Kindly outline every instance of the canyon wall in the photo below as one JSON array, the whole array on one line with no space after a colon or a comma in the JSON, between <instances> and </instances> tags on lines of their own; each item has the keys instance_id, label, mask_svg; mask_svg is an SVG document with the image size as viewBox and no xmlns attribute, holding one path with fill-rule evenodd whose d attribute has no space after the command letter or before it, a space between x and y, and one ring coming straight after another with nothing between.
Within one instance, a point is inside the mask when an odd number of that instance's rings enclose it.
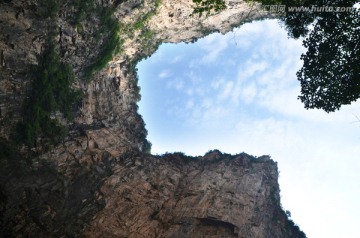
<instances>
[{"instance_id":1,"label":"canyon wall","mask_svg":"<svg viewBox=\"0 0 360 238\"><path fill-rule=\"evenodd\" d=\"M280 204L277 165L266 156L256 158L243 154L231 156L214 150L201 157L189 157L179 153L156 156L150 154L151 143L146 138L145 123L136 110L140 96L135 66L138 61L150 55L164 42L191 42L215 31L225 33L246 22L273 16L261 11L257 5L250 5L240 1L227 1L227 9L219 13L201 17L191 15L194 4L186 0L173 1L135 0L121 1L113 0L79 1L1 0L0 5L0 134L1 141L0 176L0 236L5 237L232 237L306 237L283 212ZM28 101L34 78L31 70L38 64L50 38L55 42L55 49L61 61L71 66L76 77L73 87L83 92L74 120L65 120L60 112L51 115L69 128L67 136L58 144L49 146L44 138L38 138L35 146L18 145L12 141L17 123L22 120L23 103ZM101 70L90 70L106 51L111 34L106 27L108 11L120 26L116 38L121 48Z\"/></svg>"}]
</instances>

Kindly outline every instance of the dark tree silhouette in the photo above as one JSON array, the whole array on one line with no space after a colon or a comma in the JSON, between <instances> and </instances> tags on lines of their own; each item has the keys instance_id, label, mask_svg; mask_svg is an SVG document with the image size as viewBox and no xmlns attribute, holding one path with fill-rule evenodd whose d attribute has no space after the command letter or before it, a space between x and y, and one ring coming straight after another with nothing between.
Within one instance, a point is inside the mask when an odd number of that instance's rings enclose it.
<instances>
[{"instance_id":1,"label":"dark tree silhouette","mask_svg":"<svg viewBox=\"0 0 360 238\"><path fill-rule=\"evenodd\" d=\"M307 52L300 57L305 63L299 72L298 70L297 77L301 84L301 96L298 97L304 104L306 108L319 108L329 112L337 110L343 105L356 101L360 96L360 19L359 12L354 12L350 13L337 13L327 14L318 18L316 23L308 38L304 40L304 46L308 48Z\"/></svg>"},{"instance_id":2,"label":"dark tree silhouette","mask_svg":"<svg viewBox=\"0 0 360 238\"><path fill-rule=\"evenodd\" d=\"M337 7L344 8L353 6L357 1L340 0L334 1L304 1L302 6L322 6L333 7L334 12L288 12L281 19L285 24L290 36L296 38L304 35L303 45L307 48L307 52L300 57L304 63L302 68L297 73L297 77L301 84L301 94L299 98L304 104L306 109L316 108L331 112L337 110L343 105L356 101L360 96L360 11L353 8L353 11L347 12L336 11ZM312 22L313 29L309 31L309 26Z\"/></svg>"},{"instance_id":3,"label":"dark tree silhouette","mask_svg":"<svg viewBox=\"0 0 360 238\"><path fill-rule=\"evenodd\" d=\"M307 52L300 57L304 63L302 68L297 73L297 77L301 85L301 94L299 98L304 104L306 109L318 108L330 112L337 110L343 105L356 101L360 96L360 20L360 13L359 9L352 8L352 11L344 11L344 9L353 7L355 3L360 1L351 0L245 0L248 2L256 1L264 5L284 5L286 13L280 16L280 18L288 32L290 37L295 38L304 37L303 45L307 48ZM204 12L210 13L211 10L219 11L225 8L225 4L223 0L192 0L197 4L193 12L200 14ZM316 10L322 7L328 7L323 11L310 11L314 6ZM299 11L290 11L295 7L304 7Z\"/></svg>"}]
</instances>

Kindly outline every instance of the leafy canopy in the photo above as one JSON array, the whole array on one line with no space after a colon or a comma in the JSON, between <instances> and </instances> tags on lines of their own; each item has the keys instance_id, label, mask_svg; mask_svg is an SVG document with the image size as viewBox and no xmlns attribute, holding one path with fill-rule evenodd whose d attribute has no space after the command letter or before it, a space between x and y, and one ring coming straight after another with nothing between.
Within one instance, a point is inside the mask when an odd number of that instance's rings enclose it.
<instances>
[{"instance_id":1,"label":"leafy canopy","mask_svg":"<svg viewBox=\"0 0 360 238\"><path fill-rule=\"evenodd\" d=\"M301 86L301 94L298 98L303 102L306 109L318 108L330 112L337 110L343 105L349 104L360 98L360 13L359 9L352 8L352 12L344 9L353 7L358 1L350 0L254 0L264 5L285 5L285 14L281 15L280 18L288 32L290 37L297 38L304 37L303 45L307 48L307 52L300 57L304 63L302 67L297 73L297 78L300 82ZM305 10L306 6L309 9L321 9L321 7L326 7L333 10L320 10L310 11ZM295 7L299 7L300 11L290 11Z\"/></svg>"},{"instance_id":2,"label":"leafy canopy","mask_svg":"<svg viewBox=\"0 0 360 238\"><path fill-rule=\"evenodd\" d=\"M301 85L301 94L299 98L304 104L306 109L313 108L323 109L327 112L331 112L337 110L342 106L357 100L360 96L360 16L357 10L352 12L324 13L317 15L315 19L314 28L302 44L307 48L307 52L300 57L304 63L302 68L297 73L297 77Z\"/></svg>"}]
</instances>

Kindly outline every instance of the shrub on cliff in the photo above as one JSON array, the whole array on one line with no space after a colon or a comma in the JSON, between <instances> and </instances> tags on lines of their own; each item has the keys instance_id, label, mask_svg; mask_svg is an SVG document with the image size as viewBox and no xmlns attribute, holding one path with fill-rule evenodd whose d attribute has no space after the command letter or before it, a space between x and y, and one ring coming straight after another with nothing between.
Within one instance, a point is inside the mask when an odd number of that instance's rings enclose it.
<instances>
[{"instance_id":1,"label":"shrub on cliff","mask_svg":"<svg viewBox=\"0 0 360 238\"><path fill-rule=\"evenodd\" d=\"M35 145L36 140L40 136L44 137L49 140L53 145L60 141L66 134L66 128L60 124L54 116L56 112L61 112L66 119L71 119L73 116L73 109L75 104L80 98L80 92L76 90L72 87L75 79L72 69L68 64L61 62L54 45L51 42L42 55L38 65L32 71L32 75L33 81L28 100L25 103L23 113L23 120L17 124L17 140L31 147Z\"/></svg>"},{"instance_id":2,"label":"shrub on cliff","mask_svg":"<svg viewBox=\"0 0 360 238\"><path fill-rule=\"evenodd\" d=\"M226 5L224 0L193 0L193 1L196 5L194 9L192 14L197 14L201 17L203 13L206 13L207 16L214 12L216 13L222 10L226 9Z\"/></svg>"}]
</instances>

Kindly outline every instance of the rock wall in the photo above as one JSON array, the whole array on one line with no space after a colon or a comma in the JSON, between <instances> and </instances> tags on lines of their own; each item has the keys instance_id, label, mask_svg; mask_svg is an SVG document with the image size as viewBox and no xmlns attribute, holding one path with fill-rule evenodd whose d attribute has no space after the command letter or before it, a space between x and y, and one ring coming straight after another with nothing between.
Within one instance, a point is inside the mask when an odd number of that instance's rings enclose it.
<instances>
[{"instance_id":1,"label":"rock wall","mask_svg":"<svg viewBox=\"0 0 360 238\"><path fill-rule=\"evenodd\" d=\"M113 156L100 148L87 150L82 155L80 143L77 147L69 147L67 152L52 154L51 159L48 155L33 161L31 168L27 164L17 165L14 171L12 167L2 168L1 177L2 184L0 198L2 237L178 237L237 237L241 238L256 237L281 237L302 238L307 236L288 218L280 205L277 164L267 156L255 158L244 153L236 155L223 154L218 151L212 151L201 157L189 157L180 153L152 156L137 152L128 152L118 156ZM56 167L52 162L55 157L57 161ZM73 157L67 157L68 152Z\"/></svg>"},{"instance_id":2,"label":"rock wall","mask_svg":"<svg viewBox=\"0 0 360 238\"><path fill-rule=\"evenodd\" d=\"M180 153L157 156L135 157L135 159L125 158L113 168L113 174L107 178L100 190L106 199L105 208L95 215L91 224L85 231L85 237L238 237L242 238L255 237L305 237L299 229L288 221L280 206L279 189L277 181L278 175L276 163L265 156L256 159L244 153L233 156L216 151L208 152L204 157L187 157Z\"/></svg>"},{"instance_id":3,"label":"rock wall","mask_svg":"<svg viewBox=\"0 0 360 238\"><path fill-rule=\"evenodd\" d=\"M161 42L193 41L213 31L227 32L244 22L271 16L263 12L255 5L250 6L242 1L227 1L228 8L222 12L208 17L191 16L193 1L180 0L176 1L132 0L125 1L109 0L78 1L2 0L0 4L0 72L0 166L0 237L231 237L304 237L303 233L289 221L280 206L276 164L266 157L256 159L244 154L232 156L215 151L202 157L190 158L181 154L158 156L149 156L150 145L142 118L137 112L137 103L140 98L135 67L138 60L153 53ZM11 138L15 125L21 118L21 111L31 89L31 68L38 63L50 35L54 37L57 50L62 61L71 65L76 76L75 87L83 92L82 102L74 120L66 122L70 130L64 141L56 146L45 146L41 148L11 147ZM104 32L99 9L111 9L120 26L119 37L122 50L103 69L92 74L90 81L86 80L86 71L101 54L109 37L109 32ZM86 7L86 2L93 4L93 9Z\"/></svg>"},{"instance_id":4,"label":"rock wall","mask_svg":"<svg viewBox=\"0 0 360 238\"><path fill-rule=\"evenodd\" d=\"M207 35L211 32L220 32L224 34L230 31L235 27L250 21L275 17L275 16L261 10L258 4L254 3L248 4L243 1L235 0L225 0L227 8L219 14L213 14L209 16L205 16L206 14L200 17L196 15L192 16L193 7L195 6L190 0L179 0L175 1L168 0L164 0L159 8L158 13L149 22L150 27L157 32L157 38L161 39L164 42L187 42L195 40Z\"/></svg>"}]
</instances>

